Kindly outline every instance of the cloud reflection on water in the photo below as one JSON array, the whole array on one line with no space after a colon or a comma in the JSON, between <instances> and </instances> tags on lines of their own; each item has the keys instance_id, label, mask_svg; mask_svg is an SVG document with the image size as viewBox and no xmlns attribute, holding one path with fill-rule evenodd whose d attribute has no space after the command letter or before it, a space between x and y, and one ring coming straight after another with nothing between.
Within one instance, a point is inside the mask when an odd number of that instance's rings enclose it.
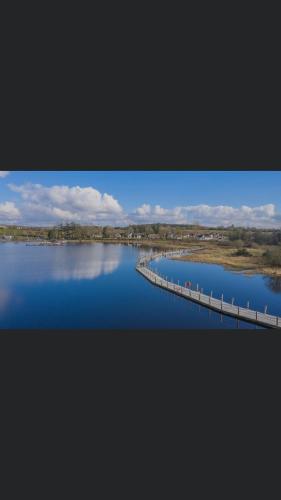
<instances>
[{"instance_id":1,"label":"cloud reflection on water","mask_svg":"<svg viewBox=\"0 0 281 500\"><path fill-rule=\"evenodd\" d=\"M11 293L9 290L2 288L0 288L0 313L3 313L7 308L9 304L11 297Z\"/></svg>"},{"instance_id":2,"label":"cloud reflection on water","mask_svg":"<svg viewBox=\"0 0 281 500\"><path fill-rule=\"evenodd\" d=\"M122 251L121 245L102 245L85 245L77 247L76 245L72 247L68 246L63 248L58 248L53 263L52 261L53 268L50 274L53 279L62 281L69 280L95 279L102 275L110 274L116 270L119 266L121 261Z\"/></svg>"}]
</instances>

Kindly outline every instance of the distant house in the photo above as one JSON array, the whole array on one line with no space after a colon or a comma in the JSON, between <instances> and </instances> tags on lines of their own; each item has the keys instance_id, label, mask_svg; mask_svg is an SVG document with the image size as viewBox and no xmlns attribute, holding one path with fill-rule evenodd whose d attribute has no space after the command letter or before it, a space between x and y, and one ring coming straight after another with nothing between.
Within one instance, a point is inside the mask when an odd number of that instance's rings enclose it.
<instances>
[{"instance_id":1,"label":"distant house","mask_svg":"<svg viewBox=\"0 0 281 500\"><path fill-rule=\"evenodd\" d=\"M148 238L151 239L156 239L160 237L156 234L154 233L153 233L152 233L148 235Z\"/></svg>"},{"instance_id":2,"label":"distant house","mask_svg":"<svg viewBox=\"0 0 281 500\"><path fill-rule=\"evenodd\" d=\"M204 241L210 240L214 240L219 241L224 240L227 238L223 235L218 233L213 234L213 233L209 234L201 234L197 235L197 239L202 240L206 240Z\"/></svg>"},{"instance_id":3,"label":"distant house","mask_svg":"<svg viewBox=\"0 0 281 500\"><path fill-rule=\"evenodd\" d=\"M213 239L213 235L203 234L204 235L200 235L199 238L201 240L211 240Z\"/></svg>"},{"instance_id":4,"label":"distant house","mask_svg":"<svg viewBox=\"0 0 281 500\"><path fill-rule=\"evenodd\" d=\"M202 240L209 240L213 239L213 235L203 234L199 234L201 235L198 235L197 239Z\"/></svg>"},{"instance_id":5,"label":"distant house","mask_svg":"<svg viewBox=\"0 0 281 500\"><path fill-rule=\"evenodd\" d=\"M138 233L129 233L127 237L129 239L140 239L142 238L142 234Z\"/></svg>"}]
</instances>

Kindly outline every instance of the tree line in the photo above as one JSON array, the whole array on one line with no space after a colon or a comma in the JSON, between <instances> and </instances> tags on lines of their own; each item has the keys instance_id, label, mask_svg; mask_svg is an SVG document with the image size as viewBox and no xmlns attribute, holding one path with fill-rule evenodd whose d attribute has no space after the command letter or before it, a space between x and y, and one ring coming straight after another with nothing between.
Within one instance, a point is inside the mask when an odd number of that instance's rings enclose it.
<instances>
[{"instance_id":1,"label":"tree line","mask_svg":"<svg viewBox=\"0 0 281 500\"><path fill-rule=\"evenodd\" d=\"M281 244L281 230L270 230L254 229L238 228L234 228L236 229L230 230L228 234L230 241L235 241L240 240L246 244L246 245L250 246L251 243L255 243L259 245L277 245Z\"/></svg>"},{"instance_id":2,"label":"tree line","mask_svg":"<svg viewBox=\"0 0 281 500\"><path fill-rule=\"evenodd\" d=\"M169 233L181 234L181 231L196 227L187 225L186 226L161 224L160 223L152 224L130 225L126 227L120 227L106 226L102 227L98 226L83 226L73 222L65 224L60 224L55 226L48 231L48 239L53 240L65 239L66 240L85 240L94 238L99 235L103 238L113 238L118 234L122 237L126 237L130 234L141 234L144 238L151 234L158 235L160 239L165 239Z\"/></svg>"}]
</instances>

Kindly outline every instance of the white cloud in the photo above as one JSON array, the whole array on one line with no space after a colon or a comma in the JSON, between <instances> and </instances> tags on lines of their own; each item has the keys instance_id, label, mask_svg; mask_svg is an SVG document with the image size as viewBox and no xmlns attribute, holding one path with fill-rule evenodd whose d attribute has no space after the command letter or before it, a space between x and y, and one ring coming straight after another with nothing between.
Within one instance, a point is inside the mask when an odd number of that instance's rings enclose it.
<instances>
[{"instance_id":1,"label":"white cloud","mask_svg":"<svg viewBox=\"0 0 281 500\"><path fill-rule=\"evenodd\" d=\"M245 226L281 228L281 215L277 211L275 205L271 203L254 207L243 205L237 208L226 205L220 205L212 206L205 204L178 206L171 208L162 207L158 204L152 205L145 203L140 206L132 213L126 215L117 199L106 193L101 193L93 187L87 187L59 185L48 187L38 184L27 183L22 185L9 184L9 188L14 192L19 194L21 198L20 212L13 202L0 203L0 221L12 222L21 217L24 224L39 225L51 225L59 223L72 221L83 224L92 224L121 226L133 223L152 223L161 222L165 223L188 224L198 223L208 226L229 226L233 224L237 226Z\"/></svg>"},{"instance_id":2,"label":"white cloud","mask_svg":"<svg viewBox=\"0 0 281 500\"><path fill-rule=\"evenodd\" d=\"M87 187L83 188L79 186L72 187L55 185L51 187L46 187L42 185L28 183L20 186L9 184L11 190L20 194L23 201L23 210L26 219L34 223L50 223L74 221L80 223L108 224L122 221L125 215L120 204L113 196L106 193L102 194L97 190L92 187Z\"/></svg>"},{"instance_id":3,"label":"white cloud","mask_svg":"<svg viewBox=\"0 0 281 500\"><path fill-rule=\"evenodd\" d=\"M143 204L142 206L136 209L136 212L137 214L142 216L143 215L149 215L151 211L151 206L148 204Z\"/></svg>"},{"instance_id":4,"label":"white cloud","mask_svg":"<svg viewBox=\"0 0 281 500\"><path fill-rule=\"evenodd\" d=\"M3 178L7 176L7 174L8 176L10 172L8 171L0 171L0 178Z\"/></svg>"},{"instance_id":5,"label":"white cloud","mask_svg":"<svg viewBox=\"0 0 281 500\"><path fill-rule=\"evenodd\" d=\"M135 222L143 223L164 222L162 223L191 224L197 222L203 225L212 226L228 226L232 224L242 226L269 227L281 227L281 218L273 204L262 205L257 207L251 207L244 205L238 208L224 205L211 206L205 204L185 206L175 207L171 209L167 209L163 208L158 205L152 206L144 203L141 207L137 208L133 214L131 214L131 219Z\"/></svg>"},{"instance_id":6,"label":"white cloud","mask_svg":"<svg viewBox=\"0 0 281 500\"><path fill-rule=\"evenodd\" d=\"M0 221L5 224L8 223L13 223L17 221L21 216L21 214L19 210L13 202L2 202L4 203L0 203Z\"/></svg>"}]
</instances>

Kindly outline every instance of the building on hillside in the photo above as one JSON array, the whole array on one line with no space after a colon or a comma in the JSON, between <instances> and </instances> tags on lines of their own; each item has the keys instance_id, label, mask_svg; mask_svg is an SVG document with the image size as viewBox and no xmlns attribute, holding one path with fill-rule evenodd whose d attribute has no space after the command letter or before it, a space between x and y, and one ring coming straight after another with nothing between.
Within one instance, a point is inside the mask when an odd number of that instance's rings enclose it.
<instances>
[{"instance_id":1,"label":"building on hillside","mask_svg":"<svg viewBox=\"0 0 281 500\"><path fill-rule=\"evenodd\" d=\"M226 238L225 236L219 233L214 233L209 234L203 234L197 235L197 239L202 240L206 240L204 241L210 240L214 240L218 241L225 240Z\"/></svg>"},{"instance_id":2,"label":"building on hillside","mask_svg":"<svg viewBox=\"0 0 281 500\"><path fill-rule=\"evenodd\" d=\"M199 234L197 237L197 239L202 240L209 240L213 239L213 235L203 234Z\"/></svg>"}]
</instances>

